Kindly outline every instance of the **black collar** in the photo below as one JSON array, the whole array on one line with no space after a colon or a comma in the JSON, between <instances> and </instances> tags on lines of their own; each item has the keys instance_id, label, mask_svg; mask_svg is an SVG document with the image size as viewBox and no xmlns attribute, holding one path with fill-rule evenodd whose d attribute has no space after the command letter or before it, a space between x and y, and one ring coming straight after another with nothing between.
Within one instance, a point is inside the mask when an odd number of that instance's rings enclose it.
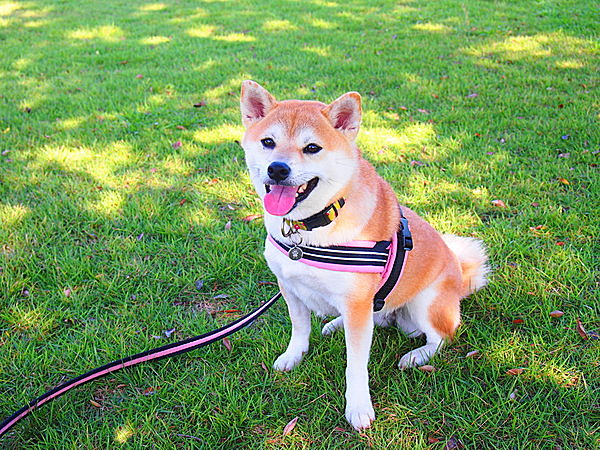
<instances>
[{"instance_id":1,"label":"black collar","mask_svg":"<svg viewBox=\"0 0 600 450\"><path fill-rule=\"evenodd\" d=\"M346 201L342 198L341 198L325 208L321 211L307 218L300 220L296 220L284 219L284 223L292 230L299 230L310 231L316 228L328 225L339 215L339 211L344 205Z\"/></svg>"}]
</instances>

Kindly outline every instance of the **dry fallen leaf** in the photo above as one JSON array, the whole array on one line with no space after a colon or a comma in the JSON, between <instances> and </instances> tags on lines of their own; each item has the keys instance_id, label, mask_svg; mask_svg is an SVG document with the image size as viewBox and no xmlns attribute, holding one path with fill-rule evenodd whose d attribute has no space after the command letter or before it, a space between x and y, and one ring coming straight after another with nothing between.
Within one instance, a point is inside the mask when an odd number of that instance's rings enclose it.
<instances>
[{"instance_id":1,"label":"dry fallen leaf","mask_svg":"<svg viewBox=\"0 0 600 450\"><path fill-rule=\"evenodd\" d=\"M426 372L432 372L436 370L434 366L428 365L424 365L417 368L420 370Z\"/></svg>"},{"instance_id":2,"label":"dry fallen leaf","mask_svg":"<svg viewBox=\"0 0 600 450\"><path fill-rule=\"evenodd\" d=\"M177 330L174 328L166 330L163 332L167 338L171 337L171 335Z\"/></svg>"},{"instance_id":3,"label":"dry fallen leaf","mask_svg":"<svg viewBox=\"0 0 600 450\"><path fill-rule=\"evenodd\" d=\"M521 374L524 370L523 368L514 368L506 371L506 374L509 375L517 375Z\"/></svg>"},{"instance_id":4,"label":"dry fallen leaf","mask_svg":"<svg viewBox=\"0 0 600 450\"><path fill-rule=\"evenodd\" d=\"M223 338L222 341L223 345L225 346L228 351L230 351L232 350L232 346L230 340L227 338Z\"/></svg>"},{"instance_id":5,"label":"dry fallen leaf","mask_svg":"<svg viewBox=\"0 0 600 450\"><path fill-rule=\"evenodd\" d=\"M260 214L252 214L243 218L242 221L246 222L250 222L254 220L262 217L262 215Z\"/></svg>"},{"instance_id":6,"label":"dry fallen leaf","mask_svg":"<svg viewBox=\"0 0 600 450\"><path fill-rule=\"evenodd\" d=\"M93 400L90 400L90 404L93 406L97 408L101 408L102 406L101 404Z\"/></svg>"},{"instance_id":7,"label":"dry fallen leaf","mask_svg":"<svg viewBox=\"0 0 600 450\"><path fill-rule=\"evenodd\" d=\"M563 178L558 178L557 180L561 183L566 185L570 185L570 183L567 179Z\"/></svg>"},{"instance_id":8,"label":"dry fallen leaf","mask_svg":"<svg viewBox=\"0 0 600 450\"><path fill-rule=\"evenodd\" d=\"M576 321L576 327L577 331L582 338L582 339L587 340L589 339L589 337L581 322L579 318L577 318Z\"/></svg>"},{"instance_id":9,"label":"dry fallen leaf","mask_svg":"<svg viewBox=\"0 0 600 450\"><path fill-rule=\"evenodd\" d=\"M556 317L554 318L560 317L564 315L564 312L563 312L559 310L556 310L551 312L548 314L552 317Z\"/></svg>"},{"instance_id":10,"label":"dry fallen leaf","mask_svg":"<svg viewBox=\"0 0 600 450\"><path fill-rule=\"evenodd\" d=\"M445 445L443 450L449 450L460 449L464 448L464 444L454 435L452 435Z\"/></svg>"},{"instance_id":11,"label":"dry fallen leaf","mask_svg":"<svg viewBox=\"0 0 600 450\"><path fill-rule=\"evenodd\" d=\"M496 207L505 208L506 206L507 205L503 201L499 199L496 199L491 201L492 205Z\"/></svg>"},{"instance_id":12,"label":"dry fallen leaf","mask_svg":"<svg viewBox=\"0 0 600 450\"><path fill-rule=\"evenodd\" d=\"M283 436L287 436L288 435L292 432L296 425L298 420L299 420L299 417L296 417L290 421L284 428L283 432Z\"/></svg>"}]
</instances>

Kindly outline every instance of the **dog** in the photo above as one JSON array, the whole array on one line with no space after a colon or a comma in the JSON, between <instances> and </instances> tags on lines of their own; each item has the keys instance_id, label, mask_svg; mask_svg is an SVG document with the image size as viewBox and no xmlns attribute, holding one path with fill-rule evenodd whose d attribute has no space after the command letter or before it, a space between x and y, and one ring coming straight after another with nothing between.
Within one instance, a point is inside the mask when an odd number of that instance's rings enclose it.
<instances>
[{"instance_id":1,"label":"dog","mask_svg":"<svg viewBox=\"0 0 600 450\"><path fill-rule=\"evenodd\" d=\"M362 117L361 96L355 92L346 93L329 104L313 101L286 100L278 102L265 88L249 80L242 82L240 103L242 122L245 128L242 144L250 178L264 205L264 222L268 234L264 254L269 267L275 275L289 311L292 327L289 345L273 364L276 370L289 371L298 365L309 348L311 325L311 311L320 316L336 316L321 332L327 336L340 327L344 329L346 348L346 402L345 417L356 430L369 429L375 416L369 390L368 362L374 326L395 325L410 337L425 336L426 344L402 356L398 364L401 369L422 366L453 336L460 322L460 300L487 284L488 271L486 250L481 241L471 238L440 234L428 223L407 207L398 205L397 197L390 186L363 157L355 142ZM323 254L338 248L352 251L356 243L367 242L369 248L360 250L365 255L375 242L389 244L399 232L401 222L405 224L404 237L412 238L413 248L405 248L402 275L378 311L374 312L374 298L381 286L383 275L358 268L337 270L334 266L303 263L303 256L307 249ZM317 227L305 226L308 219L317 217Z\"/></svg>"}]
</instances>

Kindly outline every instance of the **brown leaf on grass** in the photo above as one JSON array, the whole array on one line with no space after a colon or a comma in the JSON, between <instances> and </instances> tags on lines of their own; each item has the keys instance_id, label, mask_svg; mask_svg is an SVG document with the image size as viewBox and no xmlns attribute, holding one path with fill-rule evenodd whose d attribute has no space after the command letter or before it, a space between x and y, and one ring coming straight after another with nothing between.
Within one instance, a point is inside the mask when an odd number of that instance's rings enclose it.
<instances>
[{"instance_id":1,"label":"brown leaf on grass","mask_svg":"<svg viewBox=\"0 0 600 450\"><path fill-rule=\"evenodd\" d=\"M90 404L95 407L98 408L102 408L102 405L99 403L93 400L90 400Z\"/></svg>"},{"instance_id":2,"label":"brown leaf on grass","mask_svg":"<svg viewBox=\"0 0 600 450\"><path fill-rule=\"evenodd\" d=\"M577 331L582 338L582 339L587 340L589 339L588 333L587 333L582 324L582 323L578 317L576 320L576 327Z\"/></svg>"},{"instance_id":3,"label":"brown leaf on grass","mask_svg":"<svg viewBox=\"0 0 600 450\"><path fill-rule=\"evenodd\" d=\"M570 185L570 183L567 179L563 178L559 178L561 177L557 178L557 180L561 183L565 185Z\"/></svg>"},{"instance_id":4,"label":"brown leaf on grass","mask_svg":"<svg viewBox=\"0 0 600 450\"><path fill-rule=\"evenodd\" d=\"M186 198L183 198L183 199L179 201L179 205L182 206L188 201Z\"/></svg>"},{"instance_id":5,"label":"brown leaf on grass","mask_svg":"<svg viewBox=\"0 0 600 450\"><path fill-rule=\"evenodd\" d=\"M283 432L283 436L287 436L287 435L291 434L291 433L295 427L299 418L300 417L296 417L290 421L284 428Z\"/></svg>"},{"instance_id":6,"label":"brown leaf on grass","mask_svg":"<svg viewBox=\"0 0 600 450\"><path fill-rule=\"evenodd\" d=\"M247 222L252 222L252 221L262 217L262 214L253 214L246 216L243 219L242 217L242 221Z\"/></svg>"},{"instance_id":7,"label":"brown leaf on grass","mask_svg":"<svg viewBox=\"0 0 600 450\"><path fill-rule=\"evenodd\" d=\"M509 375L517 375L521 374L524 370L523 368L514 368L506 371L506 374Z\"/></svg>"},{"instance_id":8,"label":"brown leaf on grass","mask_svg":"<svg viewBox=\"0 0 600 450\"><path fill-rule=\"evenodd\" d=\"M461 442L459 438L454 435L452 435L448 441L446 443L444 447L444 450L449 450L460 449L464 448L464 444Z\"/></svg>"},{"instance_id":9,"label":"brown leaf on grass","mask_svg":"<svg viewBox=\"0 0 600 450\"><path fill-rule=\"evenodd\" d=\"M549 315L556 318L560 317L564 315L564 312L563 312L559 310L556 310L551 312L550 311Z\"/></svg>"},{"instance_id":10,"label":"brown leaf on grass","mask_svg":"<svg viewBox=\"0 0 600 450\"><path fill-rule=\"evenodd\" d=\"M231 229L232 224L230 220L225 224L224 229L225 231L226 229L226 231Z\"/></svg>"},{"instance_id":11,"label":"brown leaf on grass","mask_svg":"<svg viewBox=\"0 0 600 450\"><path fill-rule=\"evenodd\" d=\"M193 106L197 108L201 107L206 106L206 102L203 100L199 102L193 104Z\"/></svg>"},{"instance_id":12,"label":"brown leaf on grass","mask_svg":"<svg viewBox=\"0 0 600 450\"><path fill-rule=\"evenodd\" d=\"M516 319L512 320L512 323L515 324L520 324L524 323L524 320L522 319Z\"/></svg>"},{"instance_id":13,"label":"brown leaf on grass","mask_svg":"<svg viewBox=\"0 0 600 450\"><path fill-rule=\"evenodd\" d=\"M400 106L398 107L400 110L407 111L408 109L408 108L404 106Z\"/></svg>"},{"instance_id":14,"label":"brown leaf on grass","mask_svg":"<svg viewBox=\"0 0 600 450\"><path fill-rule=\"evenodd\" d=\"M437 369L433 366L429 365L424 365L417 368L420 370L426 372L432 372L436 370Z\"/></svg>"},{"instance_id":15,"label":"brown leaf on grass","mask_svg":"<svg viewBox=\"0 0 600 450\"><path fill-rule=\"evenodd\" d=\"M186 130L186 129L185 127L181 125L177 125L176 128L180 130Z\"/></svg>"},{"instance_id":16,"label":"brown leaf on grass","mask_svg":"<svg viewBox=\"0 0 600 450\"><path fill-rule=\"evenodd\" d=\"M227 338L223 338L222 341L223 345L225 346L228 351L230 351L232 350L232 346L230 340Z\"/></svg>"},{"instance_id":17,"label":"brown leaf on grass","mask_svg":"<svg viewBox=\"0 0 600 450\"><path fill-rule=\"evenodd\" d=\"M506 205L503 200L497 199L493 200L491 202L493 206L502 208L506 208Z\"/></svg>"},{"instance_id":18,"label":"brown leaf on grass","mask_svg":"<svg viewBox=\"0 0 600 450\"><path fill-rule=\"evenodd\" d=\"M259 281L258 284L259 286L272 285L277 285L277 283L270 281Z\"/></svg>"}]
</instances>

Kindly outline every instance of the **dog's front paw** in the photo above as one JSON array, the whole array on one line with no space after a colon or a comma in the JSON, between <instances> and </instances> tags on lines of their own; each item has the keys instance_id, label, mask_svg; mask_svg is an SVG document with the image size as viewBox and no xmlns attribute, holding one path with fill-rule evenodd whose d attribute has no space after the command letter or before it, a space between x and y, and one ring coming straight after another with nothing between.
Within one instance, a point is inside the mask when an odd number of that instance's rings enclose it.
<instances>
[{"instance_id":1,"label":"dog's front paw","mask_svg":"<svg viewBox=\"0 0 600 450\"><path fill-rule=\"evenodd\" d=\"M371 403L369 401L368 405L364 405L360 407L354 406L356 407L347 406L345 414L346 418L351 425L358 431L366 429L370 427L372 423L375 419L375 413Z\"/></svg>"},{"instance_id":2,"label":"dog's front paw","mask_svg":"<svg viewBox=\"0 0 600 450\"><path fill-rule=\"evenodd\" d=\"M277 358L273 365L273 369L280 371L289 371L296 367L301 361L303 357L304 353L299 351L299 353L295 352L294 353L286 351Z\"/></svg>"}]
</instances>

